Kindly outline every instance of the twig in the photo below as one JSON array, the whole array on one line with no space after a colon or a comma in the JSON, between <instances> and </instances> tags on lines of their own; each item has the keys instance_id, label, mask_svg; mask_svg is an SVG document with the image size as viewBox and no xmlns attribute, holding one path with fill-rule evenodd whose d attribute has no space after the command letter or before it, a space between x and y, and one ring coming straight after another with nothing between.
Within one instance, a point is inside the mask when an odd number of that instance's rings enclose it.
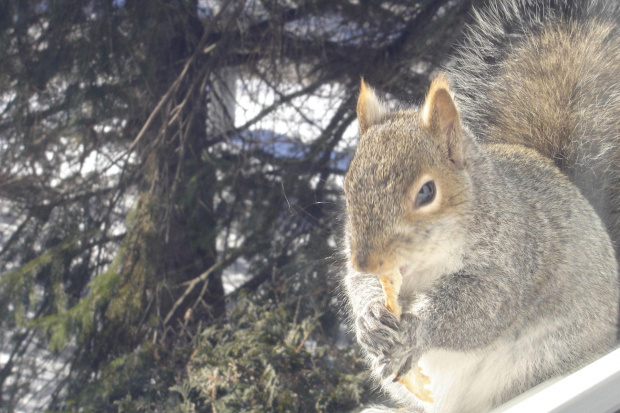
<instances>
[{"instance_id":1,"label":"twig","mask_svg":"<svg viewBox=\"0 0 620 413\"><path fill-rule=\"evenodd\" d=\"M225 258L217 262L205 271L199 276L180 285L187 285L185 292L176 301L164 320L164 324L167 324L173 316L176 311L194 289L198 283L206 281L211 274L217 270L228 265L237 259L245 251L239 250L232 254L229 255Z\"/></svg>"}]
</instances>

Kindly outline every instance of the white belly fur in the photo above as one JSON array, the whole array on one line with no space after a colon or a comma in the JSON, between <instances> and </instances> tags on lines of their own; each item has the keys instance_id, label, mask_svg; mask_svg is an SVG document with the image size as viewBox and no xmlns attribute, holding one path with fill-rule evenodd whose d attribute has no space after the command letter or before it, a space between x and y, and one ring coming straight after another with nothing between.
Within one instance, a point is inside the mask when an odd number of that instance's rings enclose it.
<instances>
[{"instance_id":1,"label":"white belly fur","mask_svg":"<svg viewBox=\"0 0 620 413\"><path fill-rule=\"evenodd\" d=\"M495 348L466 353L446 350L432 350L423 355L419 362L423 372L431 378L431 393L434 399L434 403L424 405L427 412L482 412L489 411L493 406L493 401L496 392L519 376L515 372L519 367L509 362L509 358L504 357L506 353L512 351L509 344Z\"/></svg>"},{"instance_id":2,"label":"white belly fur","mask_svg":"<svg viewBox=\"0 0 620 413\"><path fill-rule=\"evenodd\" d=\"M431 382L430 387L434 403L421 403L407 392L402 385L386 380L382 383L398 400L409 399L412 406L423 407L426 413L466 413L470 412L481 413L489 411L498 404L500 398L516 390L524 390L535 384L530 382L532 378L533 363L544 370L544 365L553 364L552 352L545 352L544 338L546 329L542 324L536 328L532 328L517 340L500 339L487 347L468 352L439 349L433 349L423 354L418 363Z\"/></svg>"}]
</instances>

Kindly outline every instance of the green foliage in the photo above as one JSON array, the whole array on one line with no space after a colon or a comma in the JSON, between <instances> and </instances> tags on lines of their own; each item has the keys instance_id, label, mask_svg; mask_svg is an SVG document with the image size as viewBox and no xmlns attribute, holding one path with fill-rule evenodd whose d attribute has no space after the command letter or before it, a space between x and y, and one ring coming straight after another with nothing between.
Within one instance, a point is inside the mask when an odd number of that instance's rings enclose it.
<instances>
[{"instance_id":1,"label":"green foliage","mask_svg":"<svg viewBox=\"0 0 620 413\"><path fill-rule=\"evenodd\" d=\"M204 404L215 411L278 412L329 412L350 410L359 404L366 389L360 362L352 348L342 350L334 347L322 333L318 313L299 318L300 303L310 297L292 298L280 304L268 299L258 301L246 295L240 295L227 323L221 326L211 326L203 330L195 343L195 349L186 381L199 391L199 405Z\"/></svg>"},{"instance_id":2,"label":"green foliage","mask_svg":"<svg viewBox=\"0 0 620 413\"><path fill-rule=\"evenodd\" d=\"M25 299L15 302L15 309L12 315L16 325L22 327L26 325L27 318L24 313L26 307L32 306L36 307L40 298L33 289L36 282L36 276L42 272L49 273L52 284L53 295L55 296L55 305L58 310L63 310L67 304L67 300L61 282L59 275L64 269L61 263L63 257L78 241L78 237L74 235L70 237L59 245L52 247L24 264L15 270L3 275L0 281L0 288L6 297L22 297Z\"/></svg>"},{"instance_id":3,"label":"green foliage","mask_svg":"<svg viewBox=\"0 0 620 413\"><path fill-rule=\"evenodd\" d=\"M148 202L137 202L127 221L128 233L121 244L117 253L107 270L94 276L88 284L89 294L75 302L71 307L67 307L67 301L59 299L64 293L62 287L57 283L56 311L52 314L33 320L30 325L41 328L47 332L49 339L49 350L59 352L72 338L76 338L79 345L86 345L97 328L97 324L107 323L109 328L117 328L123 324L134 324L137 318L144 316L141 311L143 291L145 287L147 277L153 273L156 261L146 259L157 255L144 250L155 244L153 235L153 225L148 212ZM51 260L55 251L50 251L17 271L22 272L29 271ZM67 249L67 242L62 246Z\"/></svg>"},{"instance_id":4,"label":"green foliage","mask_svg":"<svg viewBox=\"0 0 620 413\"><path fill-rule=\"evenodd\" d=\"M64 409L79 410L86 407L87 411L98 412L110 411L125 412L173 412L180 404L178 396L169 390L170 383L174 383L178 379L176 370L174 365L168 363L161 353L162 349L158 346L145 342L141 347L130 353L123 354L112 360L101 369L100 376L97 381L79 387L80 392L68 394L64 404Z\"/></svg>"},{"instance_id":5,"label":"green foliage","mask_svg":"<svg viewBox=\"0 0 620 413\"><path fill-rule=\"evenodd\" d=\"M30 324L46 330L49 336L49 349L56 352L61 350L71 338L77 336L79 343L83 343L95 329L96 317L99 310L108 304L112 296L116 293L120 279L117 272L118 265L116 261L108 271L97 275L89 284L91 293L70 308L59 308L55 314L33 320Z\"/></svg>"}]
</instances>

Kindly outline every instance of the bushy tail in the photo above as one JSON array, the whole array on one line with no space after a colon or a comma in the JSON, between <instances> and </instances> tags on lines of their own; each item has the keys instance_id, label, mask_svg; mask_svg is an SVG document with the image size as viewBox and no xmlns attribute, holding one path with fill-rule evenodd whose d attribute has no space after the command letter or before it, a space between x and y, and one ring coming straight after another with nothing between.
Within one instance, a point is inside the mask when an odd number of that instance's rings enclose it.
<instances>
[{"instance_id":1,"label":"bushy tail","mask_svg":"<svg viewBox=\"0 0 620 413\"><path fill-rule=\"evenodd\" d=\"M592 204L607 227L616 249L616 257L620 256L620 29L620 7L615 0L604 1L499 0L483 13L476 13L476 23L469 29L467 39L461 48L450 71L464 118L470 128L482 139L494 142L518 143L534 148L554 161L580 189Z\"/></svg>"}]
</instances>

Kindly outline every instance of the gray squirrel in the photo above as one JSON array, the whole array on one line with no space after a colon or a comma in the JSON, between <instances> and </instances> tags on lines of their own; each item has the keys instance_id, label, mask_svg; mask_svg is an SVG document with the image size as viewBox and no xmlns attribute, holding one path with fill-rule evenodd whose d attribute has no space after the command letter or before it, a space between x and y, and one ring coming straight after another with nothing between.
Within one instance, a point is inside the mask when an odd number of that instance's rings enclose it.
<instances>
[{"instance_id":1,"label":"gray squirrel","mask_svg":"<svg viewBox=\"0 0 620 413\"><path fill-rule=\"evenodd\" d=\"M421 107L391 112L363 81L357 107L360 141L344 181L346 212L343 253L348 257L342 285L353 330L377 382L406 411L435 412L486 412L547 379L571 373L616 347L620 293L617 260L612 241L620 245L620 63L619 6L591 0L578 2L501 0L478 14L448 74L436 76ZM398 299L403 311L400 320L388 311L378 275L397 271L403 276ZM417 364L429 379L433 402L422 402L397 381Z\"/></svg>"}]
</instances>

